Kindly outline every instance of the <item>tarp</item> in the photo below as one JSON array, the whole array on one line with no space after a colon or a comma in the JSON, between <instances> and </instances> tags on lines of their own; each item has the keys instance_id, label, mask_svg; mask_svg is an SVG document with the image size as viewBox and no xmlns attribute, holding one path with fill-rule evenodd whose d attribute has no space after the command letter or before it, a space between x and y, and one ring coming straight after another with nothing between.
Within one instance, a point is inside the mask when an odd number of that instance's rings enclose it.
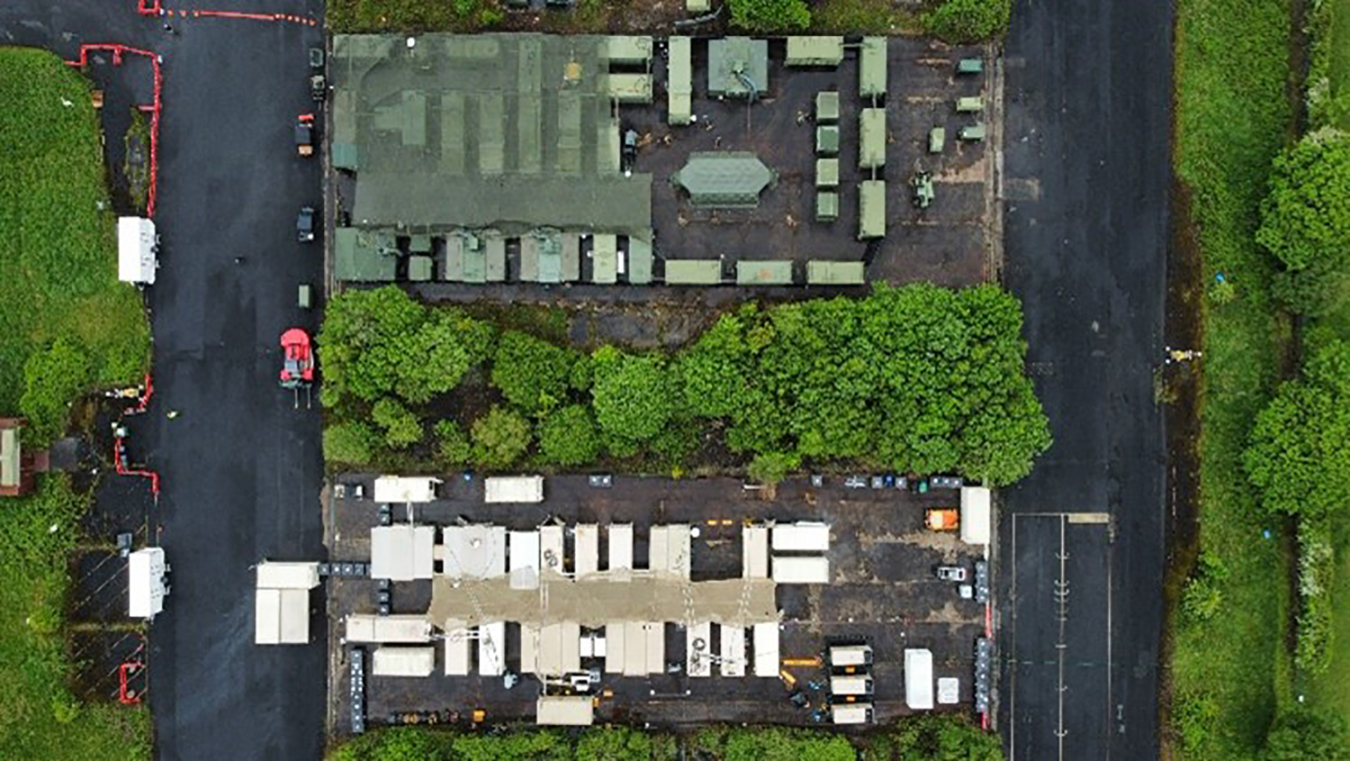
<instances>
[{"instance_id":1,"label":"tarp","mask_svg":"<svg viewBox=\"0 0 1350 761\"><path fill-rule=\"evenodd\" d=\"M508 477L490 477L485 480L485 502L490 504L507 503L538 503L544 500L544 478L540 476L510 476Z\"/></svg>"},{"instance_id":2,"label":"tarp","mask_svg":"<svg viewBox=\"0 0 1350 761\"><path fill-rule=\"evenodd\" d=\"M887 128L886 110L881 108L865 108L860 111L859 122L860 139L858 164L861 169L869 169L883 167L886 162Z\"/></svg>"},{"instance_id":3,"label":"tarp","mask_svg":"<svg viewBox=\"0 0 1350 761\"><path fill-rule=\"evenodd\" d=\"M536 712L536 720L539 725L574 726L590 726L593 722L593 704L590 696L540 696L537 701Z\"/></svg>"},{"instance_id":4,"label":"tarp","mask_svg":"<svg viewBox=\"0 0 1350 761\"><path fill-rule=\"evenodd\" d=\"M427 677L434 671L434 648L430 646L424 647L408 647L384 646L376 649L373 655L371 674L378 677Z\"/></svg>"},{"instance_id":5,"label":"tarp","mask_svg":"<svg viewBox=\"0 0 1350 761\"><path fill-rule=\"evenodd\" d=\"M780 551L797 552L827 552L830 545L830 526L824 523L808 522L798 522L791 524L780 524L773 526L771 531L772 541L772 549L776 552Z\"/></svg>"},{"instance_id":6,"label":"tarp","mask_svg":"<svg viewBox=\"0 0 1350 761\"><path fill-rule=\"evenodd\" d=\"M962 486L960 508L960 537L963 542L970 544L989 544L991 538L992 520L991 495L990 490L984 487Z\"/></svg>"},{"instance_id":7,"label":"tarp","mask_svg":"<svg viewBox=\"0 0 1350 761\"><path fill-rule=\"evenodd\" d=\"M865 98L886 96L888 75L887 42L886 37L865 37L862 44L859 86L860 95Z\"/></svg>"},{"instance_id":8,"label":"tarp","mask_svg":"<svg viewBox=\"0 0 1350 761\"><path fill-rule=\"evenodd\" d=\"M611 621L684 621L690 619L744 625L778 620L774 596L776 583L762 579L734 579L691 582L674 574L643 571L602 571L579 580L544 570L540 579L540 590L513 590L506 576L485 580L454 580L438 575L432 582L432 597L428 618L433 623L455 618L473 626L485 621L510 621L542 625L571 621L587 627L600 627Z\"/></svg>"},{"instance_id":9,"label":"tarp","mask_svg":"<svg viewBox=\"0 0 1350 761\"><path fill-rule=\"evenodd\" d=\"M432 627L423 614L414 614L374 615L353 613L348 615L345 622L345 638L348 642L367 643L413 643L417 644L430 642L432 637Z\"/></svg>"},{"instance_id":10,"label":"tarp","mask_svg":"<svg viewBox=\"0 0 1350 761\"><path fill-rule=\"evenodd\" d=\"M685 125L690 123L692 114L692 71L691 38L684 36L674 36L668 39L668 123L672 125Z\"/></svg>"},{"instance_id":11,"label":"tarp","mask_svg":"<svg viewBox=\"0 0 1350 761\"><path fill-rule=\"evenodd\" d=\"M128 591L129 595L128 616L136 618L151 618L162 611L165 592L164 579L166 568L164 550L159 547L148 547L130 553L128 560Z\"/></svg>"},{"instance_id":12,"label":"tarp","mask_svg":"<svg viewBox=\"0 0 1350 761\"><path fill-rule=\"evenodd\" d=\"M924 649L905 649L904 654L904 662L906 705L914 710L929 710L934 707L933 660L931 651Z\"/></svg>"},{"instance_id":13,"label":"tarp","mask_svg":"<svg viewBox=\"0 0 1350 761\"><path fill-rule=\"evenodd\" d=\"M682 168L671 177L671 182L687 191L694 207L711 208L752 208L757 206L760 193L774 182L775 174L753 152L743 151L692 152Z\"/></svg>"},{"instance_id":14,"label":"tarp","mask_svg":"<svg viewBox=\"0 0 1350 761\"><path fill-rule=\"evenodd\" d=\"M859 261L841 261L813 260L807 262L807 281L809 285L862 285L864 281L864 263Z\"/></svg>"},{"instance_id":15,"label":"tarp","mask_svg":"<svg viewBox=\"0 0 1350 761\"><path fill-rule=\"evenodd\" d=\"M708 92L710 96L748 97L753 91L759 96L766 94L769 88L768 45L767 40L744 37L728 37L708 40Z\"/></svg>"},{"instance_id":16,"label":"tarp","mask_svg":"<svg viewBox=\"0 0 1350 761\"><path fill-rule=\"evenodd\" d=\"M741 260L736 263L737 285L790 285L793 279L792 274L793 264L791 260Z\"/></svg>"},{"instance_id":17,"label":"tarp","mask_svg":"<svg viewBox=\"0 0 1350 761\"><path fill-rule=\"evenodd\" d=\"M256 567L256 587L260 588L309 590L320 584L317 562L274 562L264 561Z\"/></svg>"},{"instance_id":18,"label":"tarp","mask_svg":"<svg viewBox=\"0 0 1350 761\"><path fill-rule=\"evenodd\" d=\"M431 578L433 574L433 547L435 539L435 528L431 526L402 525L376 526L371 529L371 578L405 581Z\"/></svg>"},{"instance_id":19,"label":"tarp","mask_svg":"<svg viewBox=\"0 0 1350 761\"><path fill-rule=\"evenodd\" d=\"M629 570L633 569L633 524L613 524L608 527L607 533L608 543L608 567L610 571Z\"/></svg>"},{"instance_id":20,"label":"tarp","mask_svg":"<svg viewBox=\"0 0 1350 761\"><path fill-rule=\"evenodd\" d=\"M830 582L828 559L822 556L790 556L774 555L772 559L772 579L779 584L825 584Z\"/></svg>"},{"instance_id":21,"label":"tarp","mask_svg":"<svg viewBox=\"0 0 1350 761\"><path fill-rule=\"evenodd\" d=\"M868 180L860 183L859 223L858 239L880 238L886 236L886 183L882 180Z\"/></svg>"},{"instance_id":22,"label":"tarp","mask_svg":"<svg viewBox=\"0 0 1350 761\"><path fill-rule=\"evenodd\" d=\"M118 276L120 281L141 284L154 284L157 268L156 247L157 249L155 223L149 219L137 217L118 217Z\"/></svg>"},{"instance_id":23,"label":"tarp","mask_svg":"<svg viewBox=\"0 0 1350 761\"><path fill-rule=\"evenodd\" d=\"M435 488L440 481L434 478L418 477L381 476L374 480L374 501L388 503L425 503L436 499Z\"/></svg>"}]
</instances>

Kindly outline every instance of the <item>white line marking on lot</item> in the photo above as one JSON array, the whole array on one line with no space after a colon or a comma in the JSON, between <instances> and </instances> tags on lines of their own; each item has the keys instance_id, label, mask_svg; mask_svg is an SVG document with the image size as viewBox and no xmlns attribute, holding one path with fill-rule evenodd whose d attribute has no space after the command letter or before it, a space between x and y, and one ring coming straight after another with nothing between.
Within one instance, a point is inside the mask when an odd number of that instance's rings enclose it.
<instances>
[{"instance_id":1,"label":"white line marking on lot","mask_svg":"<svg viewBox=\"0 0 1350 761\"><path fill-rule=\"evenodd\" d=\"M1061 518L1060 546L1058 555L1060 568L1055 592L1059 608L1058 613L1059 630L1057 646L1058 658L1057 694L1058 702L1058 724L1056 732L1058 743L1058 756L1061 761L1064 757L1064 738L1067 734L1064 724L1064 693L1066 689L1064 677L1067 644L1065 637L1067 618L1067 600L1069 592L1066 576L1066 566L1067 556L1066 539L1067 519Z\"/></svg>"},{"instance_id":2,"label":"white line marking on lot","mask_svg":"<svg viewBox=\"0 0 1350 761\"><path fill-rule=\"evenodd\" d=\"M1017 513L1012 513L1012 537L1011 541L1012 559L1011 577L1009 593L1010 628L1010 642L1008 656L1010 660L1016 654L1017 584ZM1016 710L1016 675L1017 669L1014 664L1009 670L1009 695L1010 699L1009 720L1009 755L1011 760L1015 760L1017 752L1016 739L1016 728L1018 721Z\"/></svg>"},{"instance_id":3,"label":"white line marking on lot","mask_svg":"<svg viewBox=\"0 0 1350 761\"><path fill-rule=\"evenodd\" d=\"M1073 524L1107 524L1111 521L1109 513L1101 512L1094 512L1092 513L1067 513L1063 514L1068 523Z\"/></svg>"}]
</instances>

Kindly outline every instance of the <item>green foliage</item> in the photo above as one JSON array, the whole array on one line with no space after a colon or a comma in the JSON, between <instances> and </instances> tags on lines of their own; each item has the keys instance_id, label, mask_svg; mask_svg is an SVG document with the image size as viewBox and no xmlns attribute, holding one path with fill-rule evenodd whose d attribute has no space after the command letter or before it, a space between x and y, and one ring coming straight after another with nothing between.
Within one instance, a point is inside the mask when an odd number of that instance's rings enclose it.
<instances>
[{"instance_id":1,"label":"green foliage","mask_svg":"<svg viewBox=\"0 0 1350 761\"><path fill-rule=\"evenodd\" d=\"M70 403L87 389L91 373L90 361L86 352L73 341L61 336L44 350L31 354L24 366L24 391L19 403L19 411L28 418L30 435L37 444L44 445L65 431Z\"/></svg>"},{"instance_id":2,"label":"green foliage","mask_svg":"<svg viewBox=\"0 0 1350 761\"><path fill-rule=\"evenodd\" d=\"M492 337L492 328L455 310L428 308L414 301L395 285L378 289L345 291L328 300L323 326L318 338L318 354L324 374L324 405L335 406L349 395L368 402L393 393L412 403L420 404L455 387L467 371L487 357Z\"/></svg>"},{"instance_id":3,"label":"green foliage","mask_svg":"<svg viewBox=\"0 0 1350 761\"><path fill-rule=\"evenodd\" d=\"M750 479L766 485L775 485L801 465L801 456L794 453L774 452L769 452L756 455L747 468L747 474Z\"/></svg>"},{"instance_id":4,"label":"green foliage","mask_svg":"<svg viewBox=\"0 0 1350 761\"><path fill-rule=\"evenodd\" d=\"M460 466L468 463L472 458L472 449L469 441L463 429L454 419L443 419L436 422L434 429L438 459L443 465Z\"/></svg>"},{"instance_id":5,"label":"green foliage","mask_svg":"<svg viewBox=\"0 0 1350 761\"><path fill-rule=\"evenodd\" d=\"M1344 720L1333 714L1296 706L1278 716L1267 735L1263 761L1307 761L1314 758L1320 761L1347 761L1350 757L1350 738Z\"/></svg>"},{"instance_id":6,"label":"green foliage","mask_svg":"<svg viewBox=\"0 0 1350 761\"><path fill-rule=\"evenodd\" d=\"M651 735L638 730L620 726L592 728L583 733L576 745L575 758L579 761L645 761L653 756L653 744Z\"/></svg>"},{"instance_id":7,"label":"green foliage","mask_svg":"<svg viewBox=\"0 0 1350 761\"><path fill-rule=\"evenodd\" d=\"M1297 623L1295 662L1298 667L1312 674L1324 673L1330 667L1334 644L1333 614L1333 596L1337 568L1329 520L1324 516L1300 518L1298 529L1299 560L1298 567L1298 588L1300 607Z\"/></svg>"},{"instance_id":8,"label":"green foliage","mask_svg":"<svg viewBox=\"0 0 1350 761\"><path fill-rule=\"evenodd\" d=\"M732 24L741 29L754 32L792 32L806 29L811 24L811 12L804 0L730 0L731 16Z\"/></svg>"},{"instance_id":9,"label":"green foliage","mask_svg":"<svg viewBox=\"0 0 1350 761\"><path fill-rule=\"evenodd\" d=\"M663 359L655 355L629 355L610 345L599 349L593 355L594 384L591 391L596 418L602 430L611 437L632 442L642 442L651 439L661 432L675 411Z\"/></svg>"},{"instance_id":10,"label":"green foliage","mask_svg":"<svg viewBox=\"0 0 1350 761\"><path fill-rule=\"evenodd\" d=\"M473 460L481 467L492 469L506 468L514 463L525 453L531 441L530 422L521 414L509 408L494 406L487 414L474 422L471 428Z\"/></svg>"},{"instance_id":11,"label":"green foliage","mask_svg":"<svg viewBox=\"0 0 1350 761\"><path fill-rule=\"evenodd\" d=\"M582 465L593 461L600 455L601 441L589 409L586 405L575 404L564 407L548 415L539 426L538 435L542 457L547 462L560 465Z\"/></svg>"},{"instance_id":12,"label":"green foliage","mask_svg":"<svg viewBox=\"0 0 1350 761\"><path fill-rule=\"evenodd\" d=\"M453 744L456 734L427 729L420 727L386 727L355 738L338 747L330 756L331 761L448 761L453 758Z\"/></svg>"},{"instance_id":13,"label":"green foliage","mask_svg":"<svg viewBox=\"0 0 1350 761\"><path fill-rule=\"evenodd\" d=\"M391 398L382 398L372 406L371 419L384 430L384 441L392 449L405 448L421 440L423 432L419 418L398 401Z\"/></svg>"},{"instance_id":14,"label":"green foliage","mask_svg":"<svg viewBox=\"0 0 1350 761\"><path fill-rule=\"evenodd\" d=\"M149 329L140 292L117 280L115 223L108 194L98 118L91 104L88 81L54 54L33 49L0 46L0 158L0 272L0 385L0 415L15 413L26 388L23 371L31 355L46 349L57 339L66 339L83 352L89 370L78 389L139 381L149 363ZM35 404L47 413L61 405L60 418L37 421L50 434L65 427L64 401L52 394Z\"/></svg>"},{"instance_id":15,"label":"green foliage","mask_svg":"<svg viewBox=\"0 0 1350 761\"><path fill-rule=\"evenodd\" d=\"M1270 191L1261 208L1261 225L1256 234L1257 241L1275 255L1290 270L1303 270L1324 259L1336 264L1345 264L1350 246L1350 138L1343 132L1328 128L1306 136L1275 159L1270 180Z\"/></svg>"},{"instance_id":16,"label":"green foliage","mask_svg":"<svg viewBox=\"0 0 1350 761\"><path fill-rule=\"evenodd\" d=\"M1193 621L1200 622L1211 620L1222 608L1224 601L1223 587L1229 576L1229 572L1221 556L1211 550L1204 550L1201 554L1196 570L1186 585L1183 595L1181 605L1183 613Z\"/></svg>"},{"instance_id":17,"label":"green foliage","mask_svg":"<svg viewBox=\"0 0 1350 761\"><path fill-rule=\"evenodd\" d=\"M1211 302L1218 306L1223 306L1231 303L1237 299L1238 295L1238 291L1236 286L1231 280L1226 279L1211 283L1207 289L1207 294Z\"/></svg>"},{"instance_id":18,"label":"green foliage","mask_svg":"<svg viewBox=\"0 0 1350 761\"><path fill-rule=\"evenodd\" d=\"M500 21L501 12L496 0L332 0L326 3L327 26L331 31L343 33L384 31L407 32L436 31L469 32L491 25L487 22Z\"/></svg>"},{"instance_id":19,"label":"green foliage","mask_svg":"<svg viewBox=\"0 0 1350 761\"><path fill-rule=\"evenodd\" d=\"M1002 761L1004 756L998 734L984 732L961 716L952 714L928 714L911 717L899 722L891 734L900 759L925 759L961 761Z\"/></svg>"},{"instance_id":20,"label":"green foliage","mask_svg":"<svg viewBox=\"0 0 1350 761\"><path fill-rule=\"evenodd\" d=\"M1350 448L1344 445L1350 438L1350 344L1335 340L1318 349L1305 364L1302 378L1285 382L1269 405L1257 416L1244 461L1250 481L1257 489L1264 507L1271 512L1317 517L1342 508L1350 498Z\"/></svg>"},{"instance_id":21,"label":"green foliage","mask_svg":"<svg viewBox=\"0 0 1350 761\"><path fill-rule=\"evenodd\" d=\"M1212 757L1210 754L1215 735L1219 729L1220 706L1212 691L1195 691L1179 694L1174 697L1171 718L1171 730L1180 749L1191 757L1200 758Z\"/></svg>"},{"instance_id":22,"label":"green foliage","mask_svg":"<svg viewBox=\"0 0 1350 761\"><path fill-rule=\"evenodd\" d=\"M507 331L502 335L498 345L491 372L491 383L501 390L506 399L530 415L544 415L566 399L576 353L518 331Z\"/></svg>"},{"instance_id":23,"label":"green foliage","mask_svg":"<svg viewBox=\"0 0 1350 761\"><path fill-rule=\"evenodd\" d=\"M353 421L333 424L326 427L323 433L323 444L324 458L326 462L360 465L371 461L374 448L380 437L371 427L361 422Z\"/></svg>"},{"instance_id":24,"label":"green foliage","mask_svg":"<svg viewBox=\"0 0 1350 761\"><path fill-rule=\"evenodd\" d=\"M942 4L924 16L924 25L927 32L948 42L965 43L984 41L1000 36L1006 31L1011 14L1012 0L943 0Z\"/></svg>"}]
</instances>

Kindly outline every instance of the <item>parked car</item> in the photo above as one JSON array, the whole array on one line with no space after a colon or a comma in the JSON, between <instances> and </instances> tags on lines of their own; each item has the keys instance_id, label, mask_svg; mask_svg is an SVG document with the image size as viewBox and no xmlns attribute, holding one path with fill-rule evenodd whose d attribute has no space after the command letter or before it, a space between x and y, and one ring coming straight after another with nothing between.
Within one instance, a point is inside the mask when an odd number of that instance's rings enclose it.
<instances>
[{"instance_id":1,"label":"parked car","mask_svg":"<svg viewBox=\"0 0 1350 761\"><path fill-rule=\"evenodd\" d=\"M313 242L316 236L316 210L312 207L307 206L301 208L298 214L296 223L297 237L298 241L302 243Z\"/></svg>"},{"instance_id":2,"label":"parked car","mask_svg":"<svg viewBox=\"0 0 1350 761\"><path fill-rule=\"evenodd\" d=\"M955 582L964 582L967 577L967 572L965 568L960 566L945 565L941 565L936 567L936 575L939 580Z\"/></svg>"},{"instance_id":3,"label":"parked car","mask_svg":"<svg viewBox=\"0 0 1350 761\"><path fill-rule=\"evenodd\" d=\"M865 476L857 475L852 475L844 479L844 487L850 489L865 489L868 485L868 480Z\"/></svg>"}]
</instances>

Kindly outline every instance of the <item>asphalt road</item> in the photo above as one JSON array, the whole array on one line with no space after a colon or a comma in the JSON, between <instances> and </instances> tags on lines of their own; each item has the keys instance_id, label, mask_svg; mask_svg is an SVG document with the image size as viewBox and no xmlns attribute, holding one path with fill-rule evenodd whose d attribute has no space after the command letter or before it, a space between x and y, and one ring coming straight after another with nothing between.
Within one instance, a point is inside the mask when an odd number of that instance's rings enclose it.
<instances>
[{"instance_id":1,"label":"asphalt road","mask_svg":"<svg viewBox=\"0 0 1350 761\"><path fill-rule=\"evenodd\" d=\"M1002 602L999 609L1002 674L999 723L1014 759L1100 758L1143 759L1158 755L1157 689L1164 558L1165 454L1162 412L1153 402L1152 367L1161 361L1168 213L1172 19L1170 4L1105 0L1055 4L1046 0L1018 0L1006 49L1005 210L1006 284L1024 300L1030 371L1051 421L1055 443L1028 479L1006 493L1000 531ZM1062 538L1055 517L1030 519L1031 513L1109 513L1106 526L1071 524ZM1056 595L1062 580L1069 591L1066 611L1058 611Z\"/></svg>"},{"instance_id":2,"label":"asphalt road","mask_svg":"<svg viewBox=\"0 0 1350 761\"><path fill-rule=\"evenodd\" d=\"M214 19L172 19L173 35L158 20L137 17L134 0L100 3L77 0L13 0L0 7L0 41L45 47L71 59L82 42L119 42L152 49L165 59L157 223L162 239L161 268L149 296L153 315L155 391L145 445L149 464L162 475L162 542L172 569L172 594L151 628L149 701L155 715L157 752L164 759L265 758L318 759L322 752L326 660L321 595L314 593L313 642L304 648L253 646L253 566L259 559L323 558L320 492L322 473L319 411L294 410L291 396L276 385L280 359L278 336L288 326L318 327L318 313L302 313L295 304L299 282L321 283L321 247L296 243L293 221L299 205L322 205L318 159L300 160L294 152L290 127L298 113L312 109L307 87L307 48L321 41L319 28L292 23ZM268 10L322 17L320 2L295 0Z\"/></svg>"}]
</instances>

